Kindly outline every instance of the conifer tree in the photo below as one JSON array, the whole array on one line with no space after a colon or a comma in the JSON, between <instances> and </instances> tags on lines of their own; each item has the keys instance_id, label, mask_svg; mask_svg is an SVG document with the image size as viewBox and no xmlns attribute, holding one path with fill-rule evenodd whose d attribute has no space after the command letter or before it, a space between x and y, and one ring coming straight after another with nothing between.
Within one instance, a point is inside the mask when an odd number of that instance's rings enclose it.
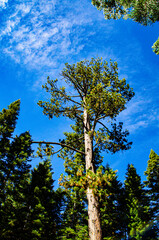
<instances>
[{"instance_id":1,"label":"conifer tree","mask_svg":"<svg viewBox=\"0 0 159 240\"><path fill-rule=\"evenodd\" d=\"M95 169L93 157L94 149L94 142L100 150L110 151L110 152L114 153L120 150L124 150L129 149L131 144L126 139L128 132L122 132L122 123L118 124L113 122L118 114L126 108L126 103L135 95L127 83L125 79L119 80L117 69L117 63L110 62L110 67L107 62L100 59L93 59L90 61L82 61L76 64L71 65L67 64L61 74L68 85L67 89L64 87L57 87L58 80L51 80L48 78L46 85L44 87L51 96L50 101L39 101L39 106L43 107L43 113L50 118L54 116L58 117L61 115L68 117L73 120L79 120L83 122L85 151L83 152L76 148L77 145L72 141L67 145L63 142L57 143L63 147L67 147L85 155L85 167L88 181L87 184L88 216L89 236L91 240L102 239L101 227L98 200L93 190L95 186L93 178L98 179L99 175L101 178L101 169L98 173ZM108 119L112 121L112 129L105 125L101 120ZM68 94L70 89L73 94ZM97 127L101 125L101 128Z\"/></svg>"},{"instance_id":2,"label":"conifer tree","mask_svg":"<svg viewBox=\"0 0 159 240\"><path fill-rule=\"evenodd\" d=\"M150 238L146 238L148 239L158 239L159 237L159 194L159 156L151 149L148 162L147 169L144 174L147 176L147 180L145 181L144 181L147 191L148 196L150 200L151 218L151 220L144 232L146 232L144 234Z\"/></svg>"},{"instance_id":3,"label":"conifer tree","mask_svg":"<svg viewBox=\"0 0 159 240\"><path fill-rule=\"evenodd\" d=\"M20 136L14 136L14 132L19 113L20 107L20 101L18 100L9 105L8 109L3 109L0 113L0 181L0 233L1 239L26 239L26 231L25 226L26 220L27 210L26 198L29 180L30 165L29 163L32 152L31 147L31 137L29 132L22 133Z\"/></svg>"},{"instance_id":4,"label":"conifer tree","mask_svg":"<svg viewBox=\"0 0 159 240\"><path fill-rule=\"evenodd\" d=\"M125 188L126 199L125 200L126 205L125 209L125 213L127 217L127 232L129 237L134 237L135 239L139 239L140 233L148 223L151 218L150 212L149 209L149 201L146 195L143 184L141 183L141 179L139 175L137 173L135 167L131 164L132 165L128 165L128 168L126 173Z\"/></svg>"},{"instance_id":5,"label":"conifer tree","mask_svg":"<svg viewBox=\"0 0 159 240\"><path fill-rule=\"evenodd\" d=\"M56 191L53 190L53 185L54 181L52 177L52 171L51 164L49 160L45 160L39 163L37 167L32 170L28 202L29 207L29 211L27 223L27 228L30 233L31 239L38 240L48 240L57 239L58 235L59 228L61 223L60 215L62 199L62 194L58 190Z\"/></svg>"},{"instance_id":6,"label":"conifer tree","mask_svg":"<svg viewBox=\"0 0 159 240\"><path fill-rule=\"evenodd\" d=\"M123 203L123 199L124 193L121 182L117 179L116 171L114 171L107 165L103 170L103 174L107 175L107 179L109 179L109 181L103 182L103 185L101 185L99 190L100 196L99 195L100 203L101 221L102 225L102 229L103 239L107 240L114 239L120 239L124 236L125 220L124 209L125 205Z\"/></svg>"},{"instance_id":7,"label":"conifer tree","mask_svg":"<svg viewBox=\"0 0 159 240\"><path fill-rule=\"evenodd\" d=\"M147 181L144 182L146 186L148 189L148 194L150 198L151 202L151 207L154 215L159 215L159 155L158 155L151 149L149 157L147 169L144 174L147 176Z\"/></svg>"}]
</instances>

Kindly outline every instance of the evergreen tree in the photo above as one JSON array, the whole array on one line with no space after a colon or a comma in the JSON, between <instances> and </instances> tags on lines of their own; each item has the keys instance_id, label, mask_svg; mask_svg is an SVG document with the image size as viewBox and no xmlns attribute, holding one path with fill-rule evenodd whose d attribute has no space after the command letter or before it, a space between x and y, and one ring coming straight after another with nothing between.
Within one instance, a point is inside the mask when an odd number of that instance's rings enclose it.
<instances>
[{"instance_id":1,"label":"evergreen tree","mask_svg":"<svg viewBox=\"0 0 159 240\"><path fill-rule=\"evenodd\" d=\"M30 174L30 165L29 163L32 152L31 147L31 136L27 131L19 136L14 136L14 131L16 126L16 122L18 118L20 107L20 101L18 100L9 105L8 109L3 109L0 113L0 181L0 231L1 239L14 239L18 240L22 239L26 239L26 232L25 225L26 221L27 209L26 199L29 180Z\"/></svg>"},{"instance_id":2,"label":"evergreen tree","mask_svg":"<svg viewBox=\"0 0 159 240\"><path fill-rule=\"evenodd\" d=\"M100 187L99 191L100 195L99 194L100 203L100 207L101 219L102 227L103 239L107 240L120 239L124 236L124 230L125 226L124 225L125 221L124 217L124 209L123 198L124 194L123 190L122 185L118 179L117 178L116 171L113 171L107 164L106 168L103 168L103 174L107 175L107 179L110 179L107 181L103 182L103 183Z\"/></svg>"},{"instance_id":3,"label":"evergreen tree","mask_svg":"<svg viewBox=\"0 0 159 240\"><path fill-rule=\"evenodd\" d=\"M143 184L141 183L141 179L139 175L137 173L135 167L131 164L132 165L128 165L127 174L126 172L125 189L126 198L125 201L126 205L125 209L125 213L127 217L127 232L129 237L134 237L134 239L139 239L140 233L148 223L151 218L150 212L149 209L149 202L145 192Z\"/></svg>"},{"instance_id":4,"label":"evergreen tree","mask_svg":"<svg viewBox=\"0 0 159 240\"><path fill-rule=\"evenodd\" d=\"M148 189L148 193L149 197L150 197L152 210L154 215L158 216L159 214L159 155L157 155L152 149L149 156L149 157L147 169L144 174L147 176L147 181L145 181L145 184Z\"/></svg>"},{"instance_id":5,"label":"evergreen tree","mask_svg":"<svg viewBox=\"0 0 159 240\"><path fill-rule=\"evenodd\" d=\"M50 101L39 101L39 105L43 108L43 113L50 118L54 116L58 117L61 115L68 117L73 120L82 120L84 136L85 151L83 152L77 149L77 145L73 140L68 145L63 142L58 143L58 145L74 150L79 153L82 153L85 157L85 166L87 177L87 189L86 189L88 204L88 218L89 234L90 240L102 239L101 228L98 199L95 195L94 189L99 188L95 185L100 177L102 178L101 170L96 171L94 163L94 147L114 153L120 150L125 150L130 148L131 143L128 143L126 138L128 134L128 131L122 132L122 123L117 124L116 122L113 122L118 114L126 108L125 105L135 95L127 83L125 79L119 80L117 69L117 63L110 63L110 67L106 61L104 62L100 59L93 59L90 61L82 61L72 65L66 64L66 68L62 71L62 75L69 86L73 95L69 94L65 87L58 87L57 84L58 80L50 80L49 77L45 86L43 86L51 96ZM101 121L106 118L112 120L112 130Z\"/></svg>"},{"instance_id":6,"label":"evergreen tree","mask_svg":"<svg viewBox=\"0 0 159 240\"><path fill-rule=\"evenodd\" d=\"M147 181L144 182L147 189L147 193L150 200L151 214L151 220L148 225L143 234L149 237L144 239L158 239L159 237L159 157L152 149L150 152L147 169L144 174L147 176Z\"/></svg>"},{"instance_id":7,"label":"evergreen tree","mask_svg":"<svg viewBox=\"0 0 159 240\"><path fill-rule=\"evenodd\" d=\"M62 199L62 195L59 190L55 191L53 189L53 185L54 181L52 177L52 171L51 164L49 160L44 161L39 163L37 167L32 170L28 202L29 207L29 211L27 223L27 228L30 233L31 239L38 240L48 240L57 239L58 235L58 231L61 223L60 215Z\"/></svg>"}]
</instances>

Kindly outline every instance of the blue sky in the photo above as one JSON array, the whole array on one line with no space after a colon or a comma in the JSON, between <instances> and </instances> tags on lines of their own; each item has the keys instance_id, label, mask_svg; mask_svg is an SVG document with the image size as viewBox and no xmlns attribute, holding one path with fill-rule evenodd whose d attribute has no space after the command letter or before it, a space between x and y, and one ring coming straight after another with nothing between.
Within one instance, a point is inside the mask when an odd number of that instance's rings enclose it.
<instances>
[{"instance_id":1,"label":"blue sky","mask_svg":"<svg viewBox=\"0 0 159 240\"><path fill-rule=\"evenodd\" d=\"M136 168L138 173L143 177L143 173L146 169L148 158L151 148L159 155L159 57L153 53L151 47L158 37L159 31L159 24L156 23L151 26L147 27L142 26L130 20L120 20L116 21L112 20L105 20L102 12L100 12L91 4L91 0L76 0L72 1L68 0L63 0L59 1L55 0L24 0L0 0L0 77L1 81L0 96L0 109L5 108L12 102L21 98L21 110L16 132L17 134L29 130L32 136L33 140L41 140L56 141L63 137L63 132L70 130L71 120L61 118L50 120L42 114L42 110L37 104L38 100L46 99L45 93L41 87L49 75L52 79L59 78L59 74L66 62L71 64L86 59L93 57L101 57L108 61L111 59L118 62L119 74L120 78L125 77L128 82L135 92L135 96L127 106L126 110L120 114L119 120L124 122L124 127L130 131L130 139L133 143L131 150L113 155L103 153L105 161L110 163L114 170L118 169L119 179L124 180L124 177L128 163L133 163ZM52 164L55 172L54 176L57 180L63 169L63 161L53 156ZM37 164L38 160L34 160L33 166Z\"/></svg>"}]
</instances>

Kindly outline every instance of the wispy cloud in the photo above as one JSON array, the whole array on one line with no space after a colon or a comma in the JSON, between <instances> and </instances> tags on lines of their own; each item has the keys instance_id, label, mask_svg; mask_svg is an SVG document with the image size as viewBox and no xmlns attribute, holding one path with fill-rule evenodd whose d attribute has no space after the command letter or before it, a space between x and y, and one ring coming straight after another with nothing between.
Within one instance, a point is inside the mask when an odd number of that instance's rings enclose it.
<instances>
[{"instance_id":1,"label":"wispy cloud","mask_svg":"<svg viewBox=\"0 0 159 240\"><path fill-rule=\"evenodd\" d=\"M134 133L141 128L146 128L150 126L158 124L159 118L159 108L156 108L156 104L153 104L153 100L150 98L149 100L143 96L141 97L138 96L128 104L128 108L121 113L118 118L119 121L124 121L124 127L128 129L131 132L129 133Z\"/></svg>"},{"instance_id":2,"label":"wispy cloud","mask_svg":"<svg viewBox=\"0 0 159 240\"><path fill-rule=\"evenodd\" d=\"M21 3L16 5L12 12L7 19L3 24L4 28L1 28L0 39L3 43L3 47L2 51L13 59L17 62L24 64L31 68L39 69L45 66L55 68L62 58L66 58L67 56L77 54L82 50L84 46L83 41L85 38L85 36L81 37L79 33L82 33L83 29L78 27L91 21L84 11L79 12L77 6L72 6L74 9L74 16L68 9L64 9L60 14L60 9L56 9L56 0L42 1L33 1L33 0L26 3L25 1L21 1Z\"/></svg>"},{"instance_id":3,"label":"wispy cloud","mask_svg":"<svg viewBox=\"0 0 159 240\"><path fill-rule=\"evenodd\" d=\"M1 8L5 8L8 2L8 0L0 0L0 8L3 7Z\"/></svg>"}]
</instances>

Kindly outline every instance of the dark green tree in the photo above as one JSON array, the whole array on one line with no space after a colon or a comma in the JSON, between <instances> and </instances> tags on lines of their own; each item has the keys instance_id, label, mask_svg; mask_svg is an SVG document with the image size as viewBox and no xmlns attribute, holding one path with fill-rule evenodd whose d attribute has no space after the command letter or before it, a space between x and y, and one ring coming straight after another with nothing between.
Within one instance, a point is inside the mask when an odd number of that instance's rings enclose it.
<instances>
[{"instance_id":1,"label":"dark green tree","mask_svg":"<svg viewBox=\"0 0 159 240\"><path fill-rule=\"evenodd\" d=\"M158 239L159 237L159 223L158 225L159 219L159 155L158 155L151 149L148 162L147 169L144 174L146 175L147 179L148 180L144 181L147 191L148 196L150 200L150 207L151 211L152 219L149 224L147 228L146 230L145 228L145 234L149 236L149 239Z\"/></svg>"},{"instance_id":2,"label":"dark green tree","mask_svg":"<svg viewBox=\"0 0 159 240\"><path fill-rule=\"evenodd\" d=\"M103 174L105 174L106 175L108 180L104 182L103 183L99 188L99 195L100 207L101 219L102 227L103 239L108 240L118 239L122 239L123 236L124 238L125 222L125 217L124 210L125 206L124 191L122 187L122 183L117 179L116 171L113 171L107 164L107 166L103 168Z\"/></svg>"},{"instance_id":3,"label":"dark green tree","mask_svg":"<svg viewBox=\"0 0 159 240\"><path fill-rule=\"evenodd\" d=\"M149 157L147 169L144 174L146 175L147 179L148 180L144 182L146 186L148 189L148 194L150 198L151 202L151 207L154 214L155 215L157 216L159 213L159 155L157 155L152 149L149 156Z\"/></svg>"},{"instance_id":4,"label":"dark green tree","mask_svg":"<svg viewBox=\"0 0 159 240\"><path fill-rule=\"evenodd\" d=\"M17 239L15 240L24 239L28 239L26 236L26 227L25 229L27 210L28 212L26 201L27 191L29 182L30 172L30 165L29 163L32 152L31 147L31 137L28 131L18 136L14 136L14 132L19 113L20 107L20 101L18 100L9 105L8 109L3 109L0 113L0 233L1 239Z\"/></svg>"},{"instance_id":5,"label":"dark green tree","mask_svg":"<svg viewBox=\"0 0 159 240\"><path fill-rule=\"evenodd\" d=\"M141 184L141 179L139 175L137 173L135 167L131 164L132 165L128 165L128 168L126 173L125 188L125 192L126 196L125 201L126 205L125 206L125 213L127 217L127 233L129 237L133 237L135 239L141 239L140 234L142 231L147 225L151 219L150 209L149 204L149 200L146 195L146 192L142 183Z\"/></svg>"},{"instance_id":6,"label":"dark green tree","mask_svg":"<svg viewBox=\"0 0 159 240\"><path fill-rule=\"evenodd\" d=\"M124 150L129 149L131 144L127 140L128 131L122 132L122 122L118 125L115 121L117 115L126 108L126 103L135 95L127 83L125 79L119 80L117 69L117 63L110 62L110 66L105 60L104 62L100 59L91 59L91 61L82 61L76 64L71 65L67 64L61 74L65 80L68 86L67 88L57 86L58 80L51 80L48 78L47 83L43 87L51 96L50 101L39 101L39 106L43 107L43 113L50 118L54 116L58 117L61 115L65 117L68 117L73 120L82 120L84 136L84 152L79 150L76 143L72 140L68 145L63 142L57 143L60 145L76 151L76 152L81 153L85 156L85 166L87 178L87 190L86 188L88 204L88 218L89 234L90 240L98 239L98 240L102 239L98 199L96 198L94 189L95 187L95 183L94 178L98 180L99 177L102 177L101 170L97 173L94 162L94 155L95 147L97 147L101 150L109 151L114 153L120 150ZM108 118L112 123L112 127L109 128L109 123L107 126L101 121ZM71 89L72 94L68 93Z\"/></svg>"},{"instance_id":7,"label":"dark green tree","mask_svg":"<svg viewBox=\"0 0 159 240\"><path fill-rule=\"evenodd\" d=\"M51 164L49 160L45 160L39 163L37 167L32 170L31 177L28 202L29 208L27 223L27 228L30 233L31 239L38 240L50 240L58 238L58 233L61 223L61 219L60 214L62 202L62 194L59 190L55 191L53 189L53 185L54 181L52 177L52 171Z\"/></svg>"},{"instance_id":8,"label":"dark green tree","mask_svg":"<svg viewBox=\"0 0 159 240\"><path fill-rule=\"evenodd\" d=\"M98 10L103 10L106 19L117 19L122 18L126 19L129 18L145 26L152 24L159 21L159 4L158 0L132 0L128 1L120 0L92 0L92 4L97 7ZM153 51L157 54L159 54L158 46L159 44L159 40L158 40L154 43L153 47Z\"/></svg>"}]
</instances>

